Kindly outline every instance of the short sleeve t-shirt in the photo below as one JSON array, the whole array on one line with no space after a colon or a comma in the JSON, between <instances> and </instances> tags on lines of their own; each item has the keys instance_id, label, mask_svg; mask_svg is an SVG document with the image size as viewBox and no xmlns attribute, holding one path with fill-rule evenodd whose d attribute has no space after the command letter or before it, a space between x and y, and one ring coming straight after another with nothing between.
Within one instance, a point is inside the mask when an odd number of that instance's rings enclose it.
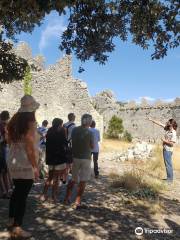
<instances>
[{"instance_id":1,"label":"short sleeve t-shirt","mask_svg":"<svg viewBox=\"0 0 180 240\"><path fill-rule=\"evenodd\" d=\"M177 132L173 129L174 130L166 131L165 134L165 140L176 143L177 138L176 133ZM173 150L173 146L170 146L166 144L163 145L165 146L163 146L165 150L170 151L172 152Z\"/></svg>"},{"instance_id":2,"label":"short sleeve t-shirt","mask_svg":"<svg viewBox=\"0 0 180 240\"><path fill-rule=\"evenodd\" d=\"M67 140L70 141L72 137L72 132L75 127L76 127L75 123L71 121L70 121L66 123L65 122L64 126L67 130L68 133Z\"/></svg>"},{"instance_id":3,"label":"short sleeve t-shirt","mask_svg":"<svg viewBox=\"0 0 180 240\"><path fill-rule=\"evenodd\" d=\"M94 148L93 146L92 152L96 153L99 152L99 146L98 142L100 141L100 133L98 129L94 128L90 128L90 130L93 134L93 140L94 138L93 144Z\"/></svg>"},{"instance_id":4,"label":"short sleeve t-shirt","mask_svg":"<svg viewBox=\"0 0 180 240\"><path fill-rule=\"evenodd\" d=\"M77 127L75 127L72 132L72 148L73 156L74 158L85 159L91 159L91 150L92 152L91 146L93 143L93 134L88 128L84 128L81 126Z\"/></svg>"}]
</instances>

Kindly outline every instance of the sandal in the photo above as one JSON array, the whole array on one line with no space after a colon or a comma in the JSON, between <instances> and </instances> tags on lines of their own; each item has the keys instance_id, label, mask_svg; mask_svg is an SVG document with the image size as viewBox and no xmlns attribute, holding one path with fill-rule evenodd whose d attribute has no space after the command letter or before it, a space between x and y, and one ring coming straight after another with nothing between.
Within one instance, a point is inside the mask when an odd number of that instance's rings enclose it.
<instances>
[{"instance_id":1,"label":"sandal","mask_svg":"<svg viewBox=\"0 0 180 240\"><path fill-rule=\"evenodd\" d=\"M20 227L14 227L11 232L11 237L16 239L21 238L22 238L26 239L31 237L32 235L32 234L24 230Z\"/></svg>"},{"instance_id":2,"label":"sandal","mask_svg":"<svg viewBox=\"0 0 180 240\"><path fill-rule=\"evenodd\" d=\"M84 209L88 209L88 206L84 204L80 204L82 203L78 204L75 204L75 209L78 210Z\"/></svg>"}]
</instances>

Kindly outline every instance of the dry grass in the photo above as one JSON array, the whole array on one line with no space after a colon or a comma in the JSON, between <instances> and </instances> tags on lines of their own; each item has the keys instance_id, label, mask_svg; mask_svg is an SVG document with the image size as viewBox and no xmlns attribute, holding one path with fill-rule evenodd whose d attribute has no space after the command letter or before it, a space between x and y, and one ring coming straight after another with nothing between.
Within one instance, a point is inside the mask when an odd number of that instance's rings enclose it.
<instances>
[{"instance_id":1,"label":"dry grass","mask_svg":"<svg viewBox=\"0 0 180 240\"><path fill-rule=\"evenodd\" d=\"M174 147L173 160L174 169L178 171L180 171L180 147L179 146L175 146L177 147Z\"/></svg>"},{"instance_id":2,"label":"dry grass","mask_svg":"<svg viewBox=\"0 0 180 240\"><path fill-rule=\"evenodd\" d=\"M138 198L139 199L147 198L149 199L153 199L157 198L160 192L165 189L165 185L160 181L154 178L147 177L147 176L140 171L136 169L137 170L127 171L129 172L124 172L123 175L119 175L112 173L109 175L112 181L110 186L114 189L123 189L127 191L129 195L131 195Z\"/></svg>"},{"instance_id":3,"label":"dry grass","mask_svg":"<svg viewBox=\"0 0 180 240\"><path fill-rule=\"evenodd\" d=\"M130 170L125 172L121 175L113 172L110 173L109 176L111 180L111 187L114 189L126 189L129 193L141 198L145 197L150 198L155 198L161 192L166 189L166 185L160 180L166 177L166 173L162 153L162 146L156 145L154 149L154 157L145 161L135 160L128 162L130 166ZM102 146L102 151L117 151L119 152L126 149L134 144L131 143L123 142L117 140L113 140L105 139ZM180 147L174 147L173 160L174 170L180 170Z\"/></svg>"},{"instance_id":4,"label":"dry grass","mask_svg":"<svg viewBox=\"0 0 180 240\"><path fill-rule=\"evenodd\" d=\"M164 162L162 154L162 146L160 145L156 145L155 147L154 154L154 158L144 162L140 161L141 163L140 165L139 162L134 162L134 165L138 165L138 167L140 166L142 170L148 171L149 173L154 175L159 178L165 177L165 169ZM102 144L101 145L101 151L104 152L110 152L114 151L115 152L119 152L127 150L128 148L133 146L133 143L130 143L118 140L112 139L104 139ZM176 146L174 147L173 158L173 164L174 170L179 171L180 171L180 146Z\"/></svg>"},{"instance_id":5,"label":"dry grass","mask_svg":"<svg viewBox=\"0 0 180 240\"><path fill-rule=\"evenodd\" d=\"M112 139L103 139L103 141L101 145L101 151L104 152L108 152L115 151L120 152L125 150L129 148L128 147L132 146L134 144L123 141Z\"/></svg>"},{"instance_id":6,"label":"dry grass","mask_svg":"<svg viewBox=\"0 0 180 240\"><path fill-rule=\"evenodd\" d=\"M162 191L166 189L166 186L160 181L154 178L147 177L147 176L142 173L142 171L132 169L134 170L126 172L123 175L119 175L115 173L111 172L109 176L111 180L111 184L110 185L111 189L114 193L115 194L121 196L122 201L121 204L126 205L128 205L128 208L135 209L143 212L147 212L154 215L159 214L164 212L164 209L163 202L161 202L159 196Z\"/></svg>"}]
</instances>

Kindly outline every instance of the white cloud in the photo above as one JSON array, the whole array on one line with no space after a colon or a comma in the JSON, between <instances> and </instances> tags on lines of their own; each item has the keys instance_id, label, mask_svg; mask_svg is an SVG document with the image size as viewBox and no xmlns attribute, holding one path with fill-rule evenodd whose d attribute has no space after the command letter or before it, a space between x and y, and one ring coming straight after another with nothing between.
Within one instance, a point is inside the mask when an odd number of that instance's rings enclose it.
<instances>
[{"instance_id":1,"label":"white cloud","mask_svg":"<svg viewBox=\"0 0 180 240\"><path fill-rule=\"evenodd\" d=\"M41 53L43 49L45 49L49 44L50 46L50 40L53 39L58 38L59 40L61 36L64 31L65 31L66 27L65 23L64 22L63 17L51 17L50 19L49 17L48 23L44 30L42 30L41 35L40 41L39 44L39 49Z\"/></svg>"}]
</instances>

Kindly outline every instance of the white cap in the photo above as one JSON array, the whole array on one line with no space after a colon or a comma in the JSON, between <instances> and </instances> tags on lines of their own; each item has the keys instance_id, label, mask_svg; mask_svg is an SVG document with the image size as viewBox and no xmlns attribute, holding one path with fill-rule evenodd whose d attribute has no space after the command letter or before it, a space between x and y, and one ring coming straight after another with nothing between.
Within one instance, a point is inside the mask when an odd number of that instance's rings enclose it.
<instances>
[{"instance_id":1,"label":"white cap","mask_svg":"<svg viewBox=\"0 0 180 240\"><path fill-rule=\"evenodd\" d=\"M39 108L40 104L37 102L36 101L31 95L24 95L21 99L21 105L18 111L19 112L33 112L37 110Z\"/></svg>"}]
</instances>

